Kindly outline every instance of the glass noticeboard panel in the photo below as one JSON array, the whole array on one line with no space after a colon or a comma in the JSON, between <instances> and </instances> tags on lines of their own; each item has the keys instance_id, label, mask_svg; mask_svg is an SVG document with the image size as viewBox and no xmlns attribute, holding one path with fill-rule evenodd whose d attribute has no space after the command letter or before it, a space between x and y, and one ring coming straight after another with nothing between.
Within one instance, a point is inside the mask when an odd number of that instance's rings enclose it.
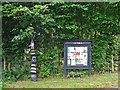
<instances>
[{"instance_id":1,"label":"glass noticeboard panel","mask_svg":"<svg viewBox=\"0 0 120 90\"><path fill-rule=\"evenodd\" d=\"M87 64L88 60L88 47L68 47L67 50L67 65L70 66L79 66L80 65L87 66L88 62Z\"/></svg>"}]
</instances>

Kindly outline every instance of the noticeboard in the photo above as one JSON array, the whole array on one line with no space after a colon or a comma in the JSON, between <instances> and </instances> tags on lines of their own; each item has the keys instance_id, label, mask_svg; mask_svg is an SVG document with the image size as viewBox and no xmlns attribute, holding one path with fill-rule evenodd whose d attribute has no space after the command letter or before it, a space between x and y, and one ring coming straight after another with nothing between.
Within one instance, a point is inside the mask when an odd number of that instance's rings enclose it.
<instances>
[{"instance_id":1,"label":"noticeboard","mask_svg":"<svg viewBox=\"0 0 120 90\"><path fill-rule=\"evenodd\" d=\"M85 40L80 41L80 40L78 41L73 41L65 42L64 45L64 71L65 77L67 73L67 69L87 69L90 71L88 72L90 76L91 72L91 41Z\"/></svg>"}]
</instances>

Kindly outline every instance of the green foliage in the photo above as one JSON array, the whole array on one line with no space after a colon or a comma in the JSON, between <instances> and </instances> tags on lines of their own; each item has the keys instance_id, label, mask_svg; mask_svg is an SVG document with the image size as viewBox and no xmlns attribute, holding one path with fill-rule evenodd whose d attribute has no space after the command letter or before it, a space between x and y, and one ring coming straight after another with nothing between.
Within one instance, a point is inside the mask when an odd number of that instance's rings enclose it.
<instances>
[{"instance_id":1,"label":"green foliage","mask_svg":"<svg viewBox=\"0 0 120 90\"><path fill-rule=\"evenodd\" d=\"M88 75L88 70L69 70L68 73L67 77L70 78L76 78L80 77L80 78L86 75Z\"/></svg>"},{"instance_id":2,"label":"green foliage","mask_svg":"<svg viewBox=\"0 0 120 90\"><path fill-rule=\"evenodd\" d=\"M6 70L8 69L2 71L3 81L8 81L6 80L12 81L21 80L30 78L30 67L31 63L27 61L25 62L21 59L23 58L20 58L16 57L16 59L15 57L13 61L11 61L11 65L9 66L11 66L10 70Z\"/></svg>"},{"instance_id":3,"label":"green foliage","mask_svg":"<svg viewBox=\"0 0 120 90\"><path fill-rule=\"evenodd\" d=\"M72 3L57 2L41 3L14 3L3 3L2 5L3 11L2 9L3 16L2 14L3 28L3 57L8 63L16 60L11 56L25 57L25 50L29 48L30 41L33 36L33 33L35 33L35 47L37 51L37 68L38 68L37 72L39 73L38 77L46 77L63 72L63 53L64 51L63 46L63 42L70 39L91 39L92 41L92 71L95 72L101 72L112 71L112 61L118 58L118 54L120 51L119 47L120 41L120 30L118 29L120 25L119 24L118 17L119 19L118 12L118 8L119 4L115 2L116 3L84 3L80 2ZM23 75L23 77L26 73L25 74L22 68L21 73L16 75L19 75L15 77L16 78L20 77L19 76L20 74ZM6 74L11 75L11 72L7 72L5 71ZM13 73L17 73L17 66L13 66L16 67L16 71ZM16 61L22 61L22 59L17 59ZM38 34L40 31L41 35L39 36ZM30 64L26 64L24 65L28 65Z\"/></svg>"},{"instance_id":4,"label":"green foliage","mask_svg":"<svg viewBox=\"0 0 120 90\"><path fill-rule=\"evenodd\" d=\"M50 49L49 51L49 49L44 51L44 53L40 52L38 52L37 57L38 55L37 60L38 58L37 63L39 64L38 67L40 71L39 72L39 76L42 77L47 77L51 75L51 74L55 74L57 68L55 64L57 63L55 60L57 56L56 57L57 50L55 47L52 51L52 53Z\"/></svg>"}]
</instances>

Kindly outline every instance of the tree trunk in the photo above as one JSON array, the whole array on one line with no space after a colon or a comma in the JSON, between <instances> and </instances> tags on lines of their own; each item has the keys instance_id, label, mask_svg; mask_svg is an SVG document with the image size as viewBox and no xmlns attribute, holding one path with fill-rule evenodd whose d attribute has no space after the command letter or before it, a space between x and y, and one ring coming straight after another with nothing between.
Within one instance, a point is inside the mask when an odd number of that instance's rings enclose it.
<instances>
[{"instance_id":1,"label":"tree trunk","mask_svg":"<svg viewBox=\"0 0 120 90\"><path fill-rule=\"evenodd\" d=\"M4 70L6 70L6 58L4 58Z\"/></svg>"},{"instance_id":2,"label":"tree trunk","mask_svg":"<svg viewBox=\"0 0 120 90\"><path fill-rule=\"evenodd\" d=\"M8 67L9 72L11 68L10 67L11 63L9 61L8 66Z\"/></svg>"},{"instance_id":3,"label":"tree trunk","mask_svg":"<svg viewBox=\"0 0 120 90\"><path fill-rule=\"evenodd\" d=\"M114 72L114 66L113 55L112 56L112 61L111 62L112 66L111 69L112 67L112 72Z\"/></svg>"}]
</instances>

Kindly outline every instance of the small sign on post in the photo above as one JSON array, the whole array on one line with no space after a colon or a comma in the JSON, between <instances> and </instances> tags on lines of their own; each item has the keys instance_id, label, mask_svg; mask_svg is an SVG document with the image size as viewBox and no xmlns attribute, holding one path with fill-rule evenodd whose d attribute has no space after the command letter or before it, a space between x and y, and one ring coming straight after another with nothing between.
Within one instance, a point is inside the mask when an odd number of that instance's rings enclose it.
<instances>
[{"instance_id":1,"label":"small sign on post","mask_svg":"<svg viewBox=\"0 0 120 90\"><path fill-rule=\"evenodd\" d=\"M91 75L91 41L89 40L76 40L78 41L74 40L76 41L69 41L64 43L64 72L65 78L67 74L67 70L70 69L88 69L88 75Z\"/></svg>"}]
</instances>

